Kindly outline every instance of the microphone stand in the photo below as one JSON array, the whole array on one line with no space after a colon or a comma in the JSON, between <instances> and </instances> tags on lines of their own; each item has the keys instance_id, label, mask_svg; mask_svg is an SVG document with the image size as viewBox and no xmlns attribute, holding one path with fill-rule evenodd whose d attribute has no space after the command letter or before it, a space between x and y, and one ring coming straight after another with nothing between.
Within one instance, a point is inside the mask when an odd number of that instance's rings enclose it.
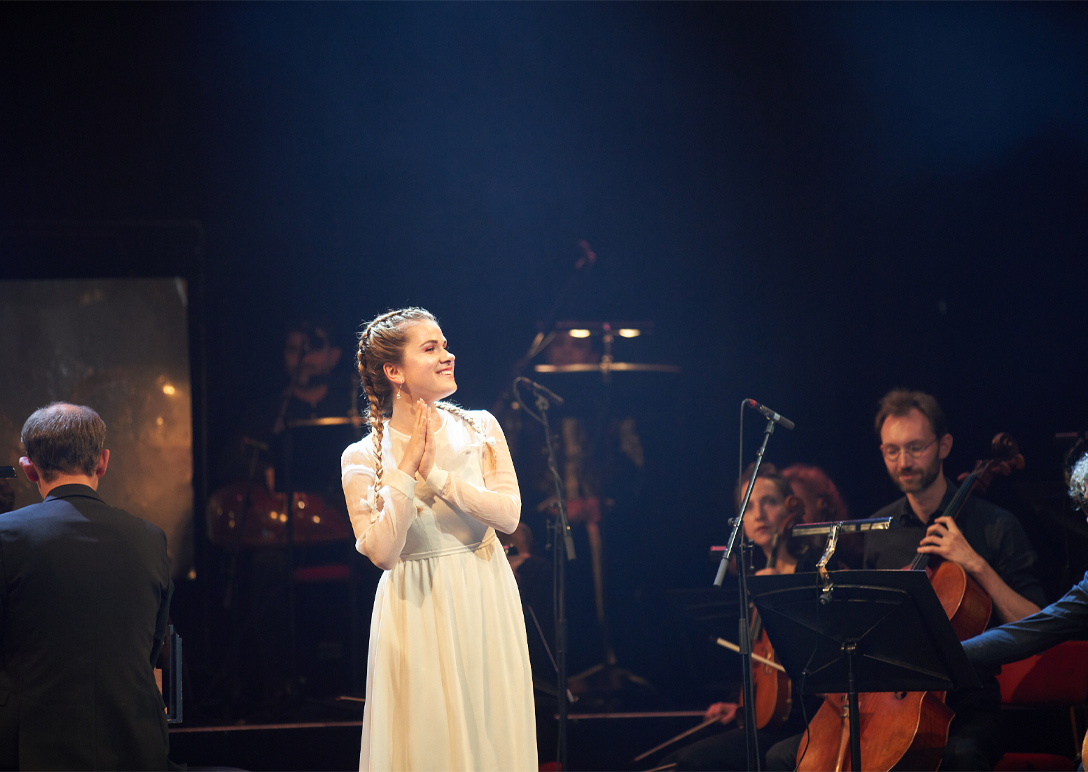
<instances>
[{"instance_id":1,"label":"microphone stand","mask_svg":"<svg viewBox=\"0 0 1088 772\"><path fill-rule=\"evenodd\" d=\"M738 585L739 601L738 642L742 664L742 677L748 759L748 769L759 772L761 765L756 728L754 688L752 678L751 643L748 609L749 605L744 554L738 561ZM720 587L737 543L744 516L770 436L774 432L775 422L772 417L767 422L762 441L757 453L756 461L741 504L739 514L731 520L733 527L713 584Z\"/></svg>"},{"instance_id":2,"label":"microphone stand","mask_svg":"<svg viewBox=\"0 0 1088 772\"><path fill-rule=\"evenodd\" d=\"M547 313L541 326L526 352L513 364L509 376L511 380L522 374L529 362L544 350L554 337L553 327L582 274L588 273L595 263L597 257L586 240L581 240L577 243L583 254L575 263L565 283L556 296L553 304ZM504 391L497 400L492 411L495 415L500 415L509 404L510 391Z\"/></svg>"},{"instance_id":3,"label":"microphone stand","mask_svg":"<svg viewBox=\"0 0 1088 772\"><path fill-rule=\"evenodd\" d=\"M555 486L556 516L551 529L553 552L553 595L555 607L556 660L558 721L557 736L557 763L560 770L567 770L567 727L568 721L567 698L568 694L567 675L567 623L565 607L565 561L576 559L575 548L567 516L565 498L548 419L549 400L544 394L537 393L535 402L539 415L525 410L543 425L548 456L548 465ZM517 393L516 381L512 389Z\"/></svg>"}]
</instances>

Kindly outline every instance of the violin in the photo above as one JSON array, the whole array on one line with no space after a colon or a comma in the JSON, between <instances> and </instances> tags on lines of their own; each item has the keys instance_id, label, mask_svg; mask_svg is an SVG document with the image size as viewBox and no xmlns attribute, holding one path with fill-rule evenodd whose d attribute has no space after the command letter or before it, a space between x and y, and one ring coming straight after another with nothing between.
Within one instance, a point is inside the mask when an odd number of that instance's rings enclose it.
<instances>
[{"instance_id":1,"label":"violin","mask_svg":"<svg viewBox=\"0 0 1088 772\"><path fill-rule=\"evenodd\" d=\"M936 770L941 761L953 712L945 703L945 692L874 692L857 695L861 753L867 770L884 771L893 769ZM908 570L925 570L960 641L984 632L992 609L992 600L957 563L943 561L931 568L929 554L919 553ZM798 751L798 770L805 772L854 769L849 748L849 709L845 694L828 695L810 723ZM1009 475L1015 469L1023 469L1024 461L1015 441L1006 433L999 433L992 441L992 458L977 463L974 471L963 479L961 486L943 514L956 519L972 492L986 489L995 474Z\"/></svg>"}]
</instances>

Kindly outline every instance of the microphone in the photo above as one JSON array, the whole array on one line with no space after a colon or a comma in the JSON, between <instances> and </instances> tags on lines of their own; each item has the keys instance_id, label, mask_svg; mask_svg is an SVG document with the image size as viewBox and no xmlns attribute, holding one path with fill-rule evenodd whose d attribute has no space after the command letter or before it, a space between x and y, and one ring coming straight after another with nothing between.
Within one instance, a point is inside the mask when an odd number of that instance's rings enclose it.
<instances>
[{"instance_id":1,"label":"microphone","mask_svg":"<svg viewBox=\"0 0 1088 772\"><path fill-rule=\"evenodd\" d=\"M514 380L515 389L518 384L523 385L529 389L538 397L542 397L556 406L560 406L564 403L564 399L560 397L546 387L523 376L519 376Z\"/></svg>"},{"instance_id":2,"label":"microphone","mask_svg":"<svg viewBox=\"0 0 1088 772\"><path fill-rule=\"evenodd\" d=\"M796 428L794 422L767 407L752 399L745 399L743 405L759 412L768 419L788 430Z\"/></svg>"}]
</instances>

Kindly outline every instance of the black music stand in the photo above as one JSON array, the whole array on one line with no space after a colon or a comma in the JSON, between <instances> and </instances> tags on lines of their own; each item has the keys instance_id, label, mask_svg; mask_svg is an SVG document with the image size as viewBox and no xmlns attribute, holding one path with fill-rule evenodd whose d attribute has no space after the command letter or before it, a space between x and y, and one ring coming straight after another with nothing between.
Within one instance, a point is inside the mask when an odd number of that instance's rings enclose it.
<instances>
[{"instance_id":1,"label":"black music stand","mask_svg":"<svg viewBox=\"0 0 1088 772\"><path fill-rule=\"evenodd\" d=\"M873 570L829 572L824 582L818 573L750 576L750 594L779 660L804 693L848 693L852 768L861 769L858 692L919 691L945 691L981 685L924 571Z\"/></svg>"}]
</instances>

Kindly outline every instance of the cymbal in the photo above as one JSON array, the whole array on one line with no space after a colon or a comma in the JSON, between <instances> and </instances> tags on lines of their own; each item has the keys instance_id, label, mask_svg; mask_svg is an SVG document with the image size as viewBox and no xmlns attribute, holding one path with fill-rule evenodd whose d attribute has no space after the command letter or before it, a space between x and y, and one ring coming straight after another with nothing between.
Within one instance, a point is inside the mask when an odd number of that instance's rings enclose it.
<instances>
[{"instance_id":1,"label":"cymbal","mask_svg":"<svg viewBox=\"0 0 1088 772\"><path fill-rule=\"evenodd\" d=\"M325 417L289 421L285 424L289 428L315 427L317 426L362 425L363 421L362 417L344 416L329 416Z\"/></svg>"},{"instance_id":2,"label":"cymbal","mask_svg":"<svg viewBox=\"0 0 1088 772\"><path fill-rule=\"evenodd\" d=\"M587 330L592 336L615 331L623 337L635 337L639 335L653 333L655 324L651 321L587 321L566 320L556 322L553 326L554 331L565 332L572 330Z\"/></svg>"},{"instance_id":3,"label":"cymbal","mask_svg":"<svg viewBox=\"0 0 1088 772\"><path fill-rule=\"evenodd\" d=\"M600 362L598 363L576 364L557 365L539 364L534 366L534 371L542 373L580 373L641 372L663 372L678 373L682 370L679 366L666 364L615 362Z\"/></svg>"}]
</instances>

